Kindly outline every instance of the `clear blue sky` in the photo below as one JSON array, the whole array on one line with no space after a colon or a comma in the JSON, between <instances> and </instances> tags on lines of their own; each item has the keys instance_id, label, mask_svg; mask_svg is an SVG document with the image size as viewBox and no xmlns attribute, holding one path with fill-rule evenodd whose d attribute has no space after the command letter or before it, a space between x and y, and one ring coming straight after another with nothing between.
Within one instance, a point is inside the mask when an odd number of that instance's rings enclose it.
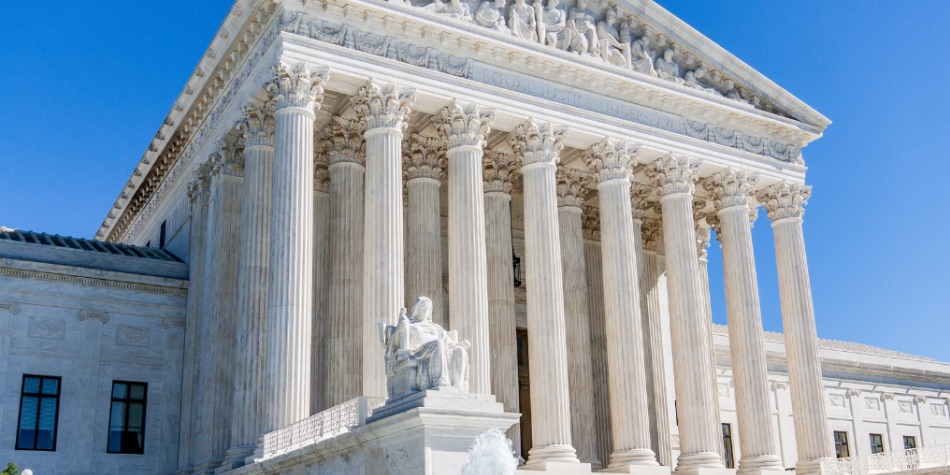
<instances>
[{"instance_id":1,"label":"clear blue sky","mask_svg":"<svg viewBox=\"0 0 950 475\"><path fill-rule=\"evenodd\" d=\"M803 151L814 196L805 213L806 242L820 337L864 343L950 361L950 263L948 218L950 159L945 142L950 138L950 42L945 31L950 22L950 1L724 1L660 0L666 8L834 121L823 137ZM0 90L4 91L0 120L0 225L91 238L231 6L229 0L170 1L160 2L11 2L0 17ZM782 331L771 229L763 211L753 230L765 329ZM710 278L715 322L726 323L718 244L710 248Z\"/></svg>"}]
</instances>

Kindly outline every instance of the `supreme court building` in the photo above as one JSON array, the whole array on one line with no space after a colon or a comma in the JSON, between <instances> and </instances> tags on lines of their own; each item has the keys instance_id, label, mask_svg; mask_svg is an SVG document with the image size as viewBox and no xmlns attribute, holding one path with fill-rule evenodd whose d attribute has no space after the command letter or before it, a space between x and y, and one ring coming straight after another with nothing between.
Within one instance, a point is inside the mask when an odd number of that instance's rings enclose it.
<instances>
[{"instance_id":1,"label":"supreme court building","mask_svg":"<svg viewBox=\"0 0 950 475\"><path fill-rule=\"evenodd\" d=\"M358 428L387 397L380 329L420 295L433 299L434 321L469 341L469 392L493 397L521 419L506 432L527 471L713 474L785 471L817 475L823 460L950 443L950 365L911 355L817 338L802 223L810 193L802 150L830 124L829 120L651 1L519 0L237 0L92 241L5 229L0 234L0 354L4 354L0 456L40 473L408 473L390 457L345 460L338 447ZM759 206L774 231L784 335L763 332L751 232ZM707 285L710 272L724 272L729 327L713 326ZM723 269L706 267L711 229L722 247Z\"/></svg>"}]
</instances>

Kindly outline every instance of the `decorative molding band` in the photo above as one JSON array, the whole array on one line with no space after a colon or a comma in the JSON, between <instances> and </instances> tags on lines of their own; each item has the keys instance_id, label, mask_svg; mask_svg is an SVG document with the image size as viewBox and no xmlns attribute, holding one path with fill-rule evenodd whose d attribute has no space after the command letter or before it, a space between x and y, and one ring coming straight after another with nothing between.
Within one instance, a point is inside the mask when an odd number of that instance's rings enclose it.
<instances>
[{"instance_id":1,"label":"decorative molding band","mask_svg":"<svg viewBox=\"0 0 950 475\"><path fill-rule=\"evenodd\" d=\"M21 278L29 278L78 284L149 292L177 296L187 296L188 292L188 288L180 288L123 282L108 280L64 275L46 272L30 271L16 269L0 268L0 275Z\"/></svg>"}]
</instances>

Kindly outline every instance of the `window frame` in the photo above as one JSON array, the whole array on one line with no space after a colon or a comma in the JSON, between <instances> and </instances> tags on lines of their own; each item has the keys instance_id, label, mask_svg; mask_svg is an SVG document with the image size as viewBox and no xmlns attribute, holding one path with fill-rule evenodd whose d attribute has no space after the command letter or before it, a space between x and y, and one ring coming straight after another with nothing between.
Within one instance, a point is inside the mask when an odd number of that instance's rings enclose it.
<instances>
[{"instance_id":1,"label":"window frame","mask_svg":"<svg viewBox=\"0 0 950 475\"><path fill-rule=\"evenodd\" d=\"M872 454L882 453L886 451L885 449L883 436L882 434L870 433L869 435L869 439L871 451ZM879 444L875 446L875 436ZM880 448L879 452L874 450L879 447Z\"/></svg>"},{"instance_id":2,"label":"window frame","mask_svg":"<svg viewBox=\"0 0 950 475\"><path fill-rule=\"evenodd\" d=\"M833 431L833 438L835 449L836 454L836 458L850 458L850 443L847 431ZM844 447L845 456L842 456L838 447ZM840 434L843 436L843 440L839 439L838 434Z\"/></svg>"},{"instance_id":3,"label":"window frame","mask_svg":"<svg viewBox=\"0 0 950 475\"><path fill-rule=\"evenodd\" d=\"M60 398L62 391L62 376L51 376L32 374L23 374L21 382L20 402L18 412L17 428L15 443L15 450L56 452L58 439L58 419L60 404ZM39 435L39 425L41 418L42 404L43 398L55 400L55 408L53 420L52 441L52 447L48 449L44 448L36 448ZM33 397L37 398L37 405L36 418L33 427L33 448L20 448L20 434L23 421L23 403L24 397ZM26 393L25 383L28 378L40 378L39 392L35 393ZM43 394L43 385L45 380L57 380L57 389L55 395Z\"/></svg>"},{"instance_id":4,"label":"window frame","mask_svg":"<svg viewBox=\"0 0 950 475\"><path fill-rule=\"evenodd\" d=\"M908 436L904 435L906 436L902 436L904 450L909 450L918 448L917 443L917 437L915 436ZM913 447L908 447L908 441L912 443Z\"/></svg>"},{"instance_id":5,"label":"window frame","mask_svg":"<svg viewBox=\"0 0 950 475\"><path fill-rule=\"evenodd\" d=\"M144 455L145 447L145 438L147 415L148 382L142 382L119 380L113 380L110 391L109 408L109 422L106 443L107 441L106 453L111 454ZM129 407L131 403L142 403L142 409L141 433L142 433L141 451L137 452L127 451L122 451L121 435L120 438L120 447L119 451L114 451L110 450L110 442L112 429L113 405L116 401L125 404L124 419L122 426L122 432L128 432L129 422ZM143 396L141 400L131 398L131 385L143 386ZM126 397L122 398L118 398L114 397L116 384L123 384L127 386L126 391Z\"/></svg>"}]
</instances>

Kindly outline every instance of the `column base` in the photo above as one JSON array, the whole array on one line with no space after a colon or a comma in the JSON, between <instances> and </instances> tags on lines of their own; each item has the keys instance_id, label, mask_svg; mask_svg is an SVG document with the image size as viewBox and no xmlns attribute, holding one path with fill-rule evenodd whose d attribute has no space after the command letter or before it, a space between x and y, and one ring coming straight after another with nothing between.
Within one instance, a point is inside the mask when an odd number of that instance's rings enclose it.
<instances>
[{"instance_id":1,"label":"column base","mask_svg":"<svg viewBox=\"0 0 950 475\"><path fill-rule=\"evenodd\" d=\"M743 457L739 462L737 474L748 475L767 475L785 471L785 467L782 464L780 459L774 455L761 455L757 456L751 456Z\"/></svg>"},{"instance_id":2,"label":"column base","mask_svg":"<svg viewBox=\"0 0 950 475\"><path fill-rule=\"evenodd\" d=\"M801 461L797 462L796 467L796 475L817 475L821 473L821 462L827 460L831 460L830 458L828 459L817 459L813 460Z\"/></svg>"},{"instance_id":3,"label":"column base","mask_svg":"<svg viewBox=\"0 0 950 475\"><path fill-rule=\"evenodd\" d=\"M553 473L569 475L574 474L587 474L592 473L591 468L591 464L587 463L573 462L550 462L544 461L531 463L529 460L529 463L518 468L517 473L533 474L538 472L547 473Z\"/></svg>"},{"instance_id":4,"label":"column base","mask_svg":"<svg viewBox=\"0 0 950 475\"><path fill-rule=\"evenodd\" d=\"M719 454L715 452L697 452L686 454L681 453L677 460L677 467L674 473L679 474L692 474L696 473L687 470L700 469L710 469L714 470L718 469L731 470L727 473L735 473L735 469L725 469L723 465L722 460Z\"/></svg>"},{"instance_id":5,"label":"column base","mask_svg":"<svg viewBox=\"0 0 950 475\"><path fill-rule=\"evenodd\" d=\"M695 468L678 469L673 472L673 475L736 475L736 469L716 468L694 467Z\"/></svg>"},{"instance_id":6,"label":"column base","mask_svg":"<svg viewBox=\"0 0 950 475\"><path fill-rule=\"evenodd\" d=\"M670 467L664 466L632 465L621 465L623 466L609 467L600 471L602 473L621 473L643 475L670 475L671 471Z\"/></svg>"},{"instance_id":7,"label":"column base","mask_svg":"<svg viewBox=\"0 0 950 475\"><path fill-rule=\"evenodd\" d=\"M752 469L744 470L740 469L736 471L736 475L772 475L783 474L787 471L783 468L770 468L768 469Z\"/></svg>"},{"instance_id":8,"label":"column base","mask_svg":"<svg viewBox=\"0 0 950 475\"><path fill-rule=\"evenodd\" d=\"M194 467L193 475L214 475L216 468L220 466L223 461L222 459L216 459L211 459L198 464Z\"/></svg>"},{"instance_id":9,"label":"column base","mask_svg":"<svg viewBox=\"0 0 950 475\"><path fill-rule=\"evenodd\" d=\"M246 459L254 453L255 446L236 446L231 448L226 452L224 462L215 470L215 474L219 475L243 466L246 464Z\"/></svg>"}]
</instances>

